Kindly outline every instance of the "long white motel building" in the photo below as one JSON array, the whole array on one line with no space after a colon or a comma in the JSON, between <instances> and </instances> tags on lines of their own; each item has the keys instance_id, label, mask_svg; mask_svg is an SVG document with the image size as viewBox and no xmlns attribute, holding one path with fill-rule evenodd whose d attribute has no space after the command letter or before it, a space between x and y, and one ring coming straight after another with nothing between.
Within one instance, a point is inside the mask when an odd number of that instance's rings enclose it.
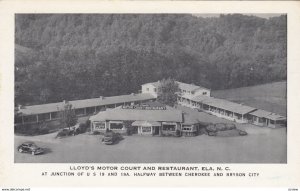
<instances>
[{"instance_id":1,"label":"long white motel building","mask_svg":"<svg viewBox=\"0 0 300 191\"><path fill-rule=\"evenodd\" d=\"M154 101L157 97L157 93L160 81L148 83L142 85L141 93L108 97L100 97L91 99L68 101L75 110L76 116L91 116L92 125L94 129L101 130L101 128L110 129L122 128L120 124L118 128L115 124L127 121L133 121L131 125L137 127L137 133L144 134L151 132L151 134L164 133L168 128L170 132L179 130L191 133L197 130L198 121L177 111L173 108L165 107L165 109L158 107L154 107L153 103L149 105L149 101ZM179 84L180 92L178 95L178 104L203 111L219 117L240 123L251 123L260 126L264 126L273 128L282 126L286 124L286 117L270 112L233 102L222 99L218 99L210 96L210 89L192 84L177 82ZM15 124L26 124L57 120L59 117L59 113L64 107L67 101L45 104L41 105L23 106L18 106L15 118ZM148 105L141 106L147 102Z\"/></svg>"},{"instance_id":2,"label":"long white motel building","mask_svg":"<svg viewBox=\"0 0 300 191\"><path fill-rule=\"evenodd\" d=\"M101 111L105 111L107 109L115 108L123 105L128 106L138 104L152 100L156 100L154 96L150 94L131 94L127 95L122 95L118 96L106 97L101 96L97 98L80 100L66 101L59 102L39 105L25 106L18 106L16 115L15 119L15 123L18 124L38 123L39 122L50 121L59 119L59 112L64 108L65 104L70 103L75 110L75 114L79 117L84 116L89 116Z\"/></svg>"},{"instance_id":3,"label":"long white motel building","mask_svg":"<svg viewBox=\"0 0 300 191\"><path fill-rule=\"evenodd\" d=\"M210 96L210 89L199 86L192 84L188 84L180 82L177 82L179 86L180 92L178 95L178 104L192 108L198 109L216 116L239 123L250 123L254 124L258 126L264 126L274 128L284 126L286 125L286 117L266 111L252 107L229 101L228 100L215 98ZM156 82L148 83L142 85L142 93L149 93L156 97L157 97L157 91L160 84L160 80Z\"/></svg>"}]
</instances>

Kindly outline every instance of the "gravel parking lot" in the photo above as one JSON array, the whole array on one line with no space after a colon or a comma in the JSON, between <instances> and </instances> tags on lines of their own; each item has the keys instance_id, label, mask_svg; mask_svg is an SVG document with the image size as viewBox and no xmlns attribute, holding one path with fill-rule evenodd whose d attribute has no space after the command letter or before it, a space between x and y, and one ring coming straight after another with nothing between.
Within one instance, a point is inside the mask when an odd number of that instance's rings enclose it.
<instances>
[{"instance_id":1,"label":"gravel parking lot","mask_svg":"<svg viewBox=\"0 0 300 191\"><path fill-rule=\"evenodd\" d=\"M114 145L105 145L101 143L101 135L95 135L83 134L60 139L55 139L56 134L51 134L31 137L27 136L15 136L15 154L14 158L16 163L286 163L287 159L286 148L286 128L276 129L262 128L246 124L248 125L239 125L239 128L248 132L248 136L238 137L211 137L204 135L193 137L163 137L141 136L137 135L131 136L124 136L125 139ZM20 144L25 141L33 141L39 146L47 149L45 154L33 156L29 154L19 153L16 148Z\"/></svg>"}]
</instances>

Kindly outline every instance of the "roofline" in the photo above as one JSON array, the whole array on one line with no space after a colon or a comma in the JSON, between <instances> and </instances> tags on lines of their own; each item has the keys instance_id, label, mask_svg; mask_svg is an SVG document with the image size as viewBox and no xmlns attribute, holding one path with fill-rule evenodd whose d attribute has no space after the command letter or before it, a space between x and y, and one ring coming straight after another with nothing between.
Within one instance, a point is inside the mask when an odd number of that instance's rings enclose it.
<instances>
[{"instance_id":1,"label":"roofline","mask_svg":"<svg viewBox=\"0 0 300 191\"><path fill-rule=\"evenodd\" d=\"M57 112L60 110L53 110L45 112L34 113L30 114L25 114L21 111L19 110L14 113L22 114L20 115L24 116L35 115L48 113ZM60 106L59 104L63 104L64 102L63 100L62 102L46 103L47 104L32 105L24 106L27 107L34 107L38 106L42 107L49 104L56 104ZM122 102L113 102L115 103L103 104L97 104L92 106L88 106L88 107L92 107L108 105L120 103L124 103ZM69 102L84 101L95 99L101 99L99 98L92 98L88 99L74 100L67 101ZM105 98L115 97L124 96L129 96L132 94L125 94L127 95L122 95L106 97ZM139 100L151 100L156 98L154 96L153 98L141 99L136 99ZM87 108L87 106L85 107L75 107L72 109L78 109ZM147 93L138 93L140 94L136 94L134 95L149 94ZM123 102L127 102L129 101L125 101ZM131 100L134 101L136 100ZM149 95L151 95L150 93ZM25 107L24 109L26 109Z\"/></svg>"}]
</instances>

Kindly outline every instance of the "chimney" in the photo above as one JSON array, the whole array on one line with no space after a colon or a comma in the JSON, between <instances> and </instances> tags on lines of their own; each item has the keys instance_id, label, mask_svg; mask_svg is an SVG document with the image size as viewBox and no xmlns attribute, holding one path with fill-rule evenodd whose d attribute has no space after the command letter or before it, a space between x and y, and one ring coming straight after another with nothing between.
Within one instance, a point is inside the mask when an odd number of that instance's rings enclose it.
<instances>
[{"instance_id":1,"label":"chimney","mask_svg":"<svg viewBox=\"0 0 300 191\"><path fill-rule=\"evenodd\" d=\"M131 93L131 95L135 96L136 94L135 93Z\"/></svg>"},{"instance_id":2,"label":"chimney","mask_svg":"<svg viewBox=\"0 0 300 191\"><path fill-rule=\"evenodd\" d=\"M63 100L64 105L65 104L68 104L68 101L67 100Z\"/></svg>"},{"instance_id":3,"label":"chimney","mask_svg":"<svg viewBox=\"0 0 300 191\"><path fill-rule=\"evenodd\" d=\"M100 100L102 100L106 97L103 96L99 96Z\"/></svg>"},{"instance_id":4,"label":"chimney","mask_svg":"<svg viewBox=\"0 0 300 191\"><path fill-rule=\"evenodd\" d=\"M24 108L24 106L22 105L18 105L18 110L20 110Z\"/></svg>"}]
</instances>

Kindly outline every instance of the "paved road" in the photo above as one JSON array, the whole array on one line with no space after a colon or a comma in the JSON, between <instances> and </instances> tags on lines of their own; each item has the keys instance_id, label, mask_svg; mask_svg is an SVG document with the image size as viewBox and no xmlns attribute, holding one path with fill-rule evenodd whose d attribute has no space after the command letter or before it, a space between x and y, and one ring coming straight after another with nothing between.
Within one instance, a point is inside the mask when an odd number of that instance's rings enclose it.
<instances>
[{"instance_id":1,"label":"paved road","mask_svg":"<svg viewBox=\"0 0 300 191\"><path fill-rule=\"evenodd\" d=\"M105 145L100 142L102 136L98 135L93 135L83 134L60 139L55 139L55 134L51 134L31 137L29 136L15 136L15 148L24 141L35 141L38 145L47 149L47 153L43 155L33 156L29 154L19 153L15 150L15 162L20 163L114 163L212 163L286 163L286 129L276 129L262 128L246 125L238 127L245 130L250 134L244 137L211 137L204 135L193 137L182 137L178 138L172 137L132 136L124 136L125 139L115 145Z\"/></svg>"}]
</instances>

